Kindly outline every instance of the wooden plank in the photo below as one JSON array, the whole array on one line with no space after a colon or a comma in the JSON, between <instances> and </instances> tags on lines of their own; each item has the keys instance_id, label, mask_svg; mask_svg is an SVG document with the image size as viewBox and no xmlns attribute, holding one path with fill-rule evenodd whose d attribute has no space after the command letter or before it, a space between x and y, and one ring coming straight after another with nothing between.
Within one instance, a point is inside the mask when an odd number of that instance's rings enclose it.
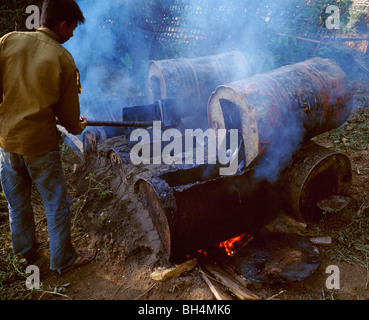
<instances>
[{"instance_id":1,"label":"wooden plank","mask_svg":"<svg viewBox=\"0 0 369 320\"><path fill-rule=\"evenodd\" d=\"M258 296L253 293L247 288L242 285L234 278L228 273L225 271L218 265L212 262L211 263L208 259L204 259L200 261L200 262L203 267L216 278L224 285L230 289L239 299L244 300L261 300Z\"/></svg>"},{"instance_id":2,"label":"wooden plank","mask_svg":"<svg viewBox=\"0 0 369 320\"><path fill-rule=\"evenodd\" d=\"M229 296L224 293L218 288L214 285L208 277L203 270L200 269L200 273L202 277L215 297L218 300L232 300Z\"/></svg>"},{"instance_id":3,"label":"wooden plank","mask_svg":"<svg viewBox=\"0 0 369 320\"><path fill-rule=\"evenodd\" d=\"M193 270L197 265L197 259L193 259L185 262L173 268L167 269L160 269L156 270L151 274L151 278L156 281L164 281L171 278L178 277L185 272L187 272Z\"/></svg>"},{"instance_id":4,"label":"wooden plank","mask_svg":"<svg viewBox=\"0 0 369 320\"><path fill-rule=\"evenodd\" d=\"M247 286L252 282L248 279L247 279L240 275L236 274L234 270L229 266L225 264L222 264L221 267L234 278L242 285L247 288Z\"/></svg>"}]
</instances>

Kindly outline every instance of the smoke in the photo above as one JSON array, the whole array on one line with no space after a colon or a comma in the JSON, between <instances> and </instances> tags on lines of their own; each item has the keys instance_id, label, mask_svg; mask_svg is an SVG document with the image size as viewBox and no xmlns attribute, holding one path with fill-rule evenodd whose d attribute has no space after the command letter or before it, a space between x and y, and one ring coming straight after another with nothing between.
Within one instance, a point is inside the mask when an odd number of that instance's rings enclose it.
<instances>
[{"instance_id":1,"label":"smoke","mask_svg":"<svg viewBox=\"0 0 369 320\"><path fill-rule=\"evenodd\" d=\"M281 171L287 167L291 160L294 153L298 150L305 135L305 130L300 120L297 116L297 114L292 114L288 116L288 123L285 123L265 133L264 138L267 142L269 140L274 142L272 144L268 145L255 170L255 178L258 180L267 180L272 183L276 183L280 177Z\"/></svg>"},{"instance_id":2,"label":"smoke","mask_svg":"<svg viewBox=\"0 0 369 320\"><path fill-rule=\"evenodd\" d=\"M151 59L161 59L210 55L237 49L245 54L254 68L254 72L261 72L272 59L272 55L265 51L266 29L277 29L271 23L267 24L265 20L277 6L273 0L267 5L259 1L213 0L157 0L77 0L86 19L85 23L76 29L74 37L64 45L72 54L80 71L83 93L80 97L83 116L92 119L120 120L122 107L145 103L146 90L145 85L146 68ZM285 7L285 2L277 1L279 7Z\"/></svg>"},{"instance_id":3,"label":"smoke","mask_svg":"<svg viewBox=\"0 0 369 320\"><path fill-rule=\"evenodd\" d=\"M80 97L82 114L89 119L102 120L122 120L122 108L137 101L137 97L144 97L144 79L145 68L149 58L146 46L147 42L147 37L140 28L139 24L143 18L137 14L143 12L146 6L140 7L140 2L144 3L146 1L115 0L111 1L103 0L79 0L78 3L86 19L85 23L77 28L72 39L64 45L70 51L74 58L81 75L82 93Z\"/></svg>"},{"instance_id":4,"label":"smoke","mask_svg":"<svg viewBox=\"0 0 369 320\"><path fill-rule=\"evenodd\" d=\"M122 107L147 103L145 81L147 65L151 59L161 59L202 56L236 50L243 52L253 69L253 73L262 73L279 67L284 63L298 62L308 58L308 50L300 50L295 41L285 37L275 37L276 33L307 35L307 27L317 23L307 16L305 10L309 1L280 0L138 0L77 0L87 21L76 29L74 37L65 46L72 54L80 71L83 92L81 96L81 114L92 120L121 120ZM281 168L289 161L292 154L298 148L303 136L303 130L297 120L293 119L280 128L276 144L268 148L259 172L260 177L267 177L271 180L275 180ZM287 48L297 48L287 57L290 61L285 61ZM306 23L299 23L299 31L294 25L299 18ZM299 50L299 55L292 56ZM277 134L271 131L270 135Z\"/></svg>"}]
</instances>

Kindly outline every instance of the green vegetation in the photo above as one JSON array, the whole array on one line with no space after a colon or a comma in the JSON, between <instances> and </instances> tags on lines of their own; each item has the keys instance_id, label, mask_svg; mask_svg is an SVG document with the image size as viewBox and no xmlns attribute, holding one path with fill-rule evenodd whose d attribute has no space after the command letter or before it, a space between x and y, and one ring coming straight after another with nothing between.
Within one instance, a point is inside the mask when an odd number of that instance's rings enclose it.
<instances>
[{"instance_id":1,"label":"green vegetation","mask_svg":"<svg viewBox=\"0 0 369 320\"><path fill-rule=\"evenodd\" d=\"M345 28L345 30L357 33L364 32L365 34L368 30L369 18L368 10L366 10L351 8L350 11L350 17L348 22Z\"/></svg>"},{"instance_id":2,"label":"green vegetation","mask_svg":"<svg viewBox=\"0 0 369 320\"><path fill-rule=\"evenodd\" d=\"M351 265L356 265L362 267L367 273L367 282L362 284L363 288L367 289L369 285L369 197L368 189L369 183L369 109L365 107L354 111L353 115L343 126L324 135L324 136L330 143L330 148L344 153L350 157L352 161L354 181L350 191L351 202L346 210L337 217L328 215L318 224L312 227L317 236L331 236L335 245L322 249L324 255L331 261L338 263L345 262ZM330 291L325 298L333 300L339 299L339 292L332 294Z\"/></svg>"},{"instance_id":3,"label":"green vegetation","mask_svg":"<svg viewBox=\"0 0 369 320\"><path fill-rule=\"evenodd\" d=\"M97 177L95 172L90 174L84 179L88 180L89 184L87 189L87 193L89 193L89 191L96 191L100 199L107 198L111 196L113 192L109 189L109 185L105 181L111 178L110 176L103 177L100 181Z\"/></svg>"},{"instance_id":4,"label":"green vegetation","mask_svg":"<svg viewBox=\"0 0 369 320\"><path fill-rule=\"evenodd\" d=\"M366 108L357 110L354 117L348 120L347 123L333 132L328 136L333 143L335 149L339 151L343 151L351 155L354 155L361 151L365 150L369 150L369 110Z\"/></svg>"},{"instance_id":5,"label":"green vegetation","mask_svg":"<svg viewBox=\"0 0 369 320\"><path fill-rule=\"evenodd\" d=\"M27 6L32 5L38 5L41 9L42 0L9 0L3 1L0 5L0 37L11 31L26 31L25 23L27 18L26 10Z\"/></svg>"}]
</instances>

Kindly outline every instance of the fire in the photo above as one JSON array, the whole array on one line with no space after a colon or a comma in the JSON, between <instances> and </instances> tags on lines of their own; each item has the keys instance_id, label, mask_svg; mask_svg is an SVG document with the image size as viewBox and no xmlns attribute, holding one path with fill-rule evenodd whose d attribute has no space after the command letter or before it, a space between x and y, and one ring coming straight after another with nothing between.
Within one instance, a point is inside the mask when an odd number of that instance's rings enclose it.
<instances>
[{"instance_id":1,"label":"fire","mask_svg":"<svg viewBox=\"0 0 369 320\"><path fill-rule=\"evenodd\" d=\"M207 252L202 250L200 250L197 252L201 254L205 257L207 257Z\"/></svg>"},{"instance_id":2,"label":"fire","mask_svg":"<svg viewBox=\"0 0 369 320\"><path fill-rule=\"evenodd\" d=\"M224 248L227 254L232 257L235 253L234 248L234 244L239 243L239 244L243 243L243 240L246 235L246 233L243 234L239 236L225 241L219 244L219 245L220 248ZM250 236L249 234L248 236Z\"/></svg>"}]
</instances>

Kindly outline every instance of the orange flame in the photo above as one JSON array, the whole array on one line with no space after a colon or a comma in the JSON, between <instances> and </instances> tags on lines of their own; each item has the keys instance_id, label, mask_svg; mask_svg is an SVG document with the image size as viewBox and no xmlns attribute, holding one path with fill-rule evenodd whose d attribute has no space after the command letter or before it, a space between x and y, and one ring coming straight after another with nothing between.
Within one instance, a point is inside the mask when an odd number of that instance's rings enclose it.
<instances>
[{"instance_id":1,"label":"orange flame","mask_svg":"<svg viewBox=\"0 0 369 320\"><path fill-rule=\"evenodd\" d=\"M235 253L234 248L234 244L237 243L242 243L242 239L246 236L246 233L243 234L239 236L225 241L219 244L220 249L221 248L224 248L227 254L232 257Z\"/></svg>"},{"instance_id":2,"label":"orange flame","mask_svg":"<svg viewBox=\"0 0 369 320\"><path fill-rule=\"evenodd\" d=\"M207 252L202 250L200 250L197 252L201 254L205 257L207 257Z\"/></svg>"}]
</instances>

